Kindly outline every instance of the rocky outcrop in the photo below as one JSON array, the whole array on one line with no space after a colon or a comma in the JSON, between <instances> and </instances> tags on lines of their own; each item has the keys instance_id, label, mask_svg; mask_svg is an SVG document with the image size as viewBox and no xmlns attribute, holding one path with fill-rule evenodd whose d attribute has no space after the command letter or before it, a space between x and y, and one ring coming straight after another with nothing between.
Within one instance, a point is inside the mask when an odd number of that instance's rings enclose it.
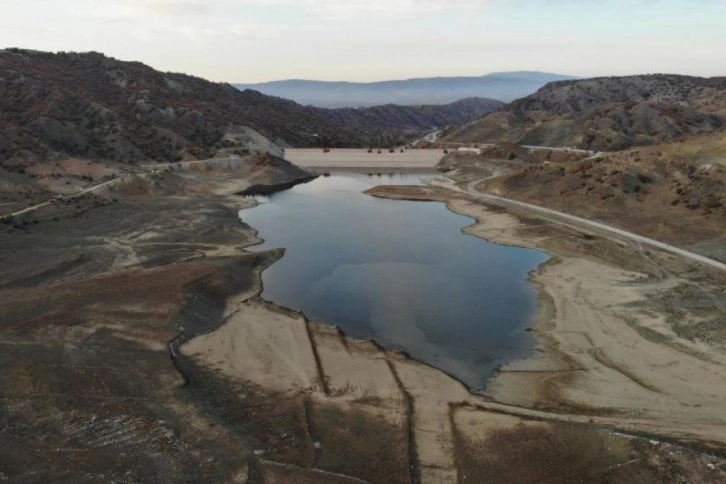
<instances>
[{"instance_id":1,"label":"rocky outcrop","mask_svg":"<svg viewBox=\"0 0 726 484\"><path fill-rule=\"evenodd\" d=\"M512 102L501 112L489 115L455 129L445 137L444 141L467 142L485 142L504 141L531 145L576 147L604 151L613 151L632 147L664 142L696 133L709 133L726 127L726 77L704 78L670 75L644 75L638 76L601 78L550 83L532 95Z\"/></svg>"}]
</instances>

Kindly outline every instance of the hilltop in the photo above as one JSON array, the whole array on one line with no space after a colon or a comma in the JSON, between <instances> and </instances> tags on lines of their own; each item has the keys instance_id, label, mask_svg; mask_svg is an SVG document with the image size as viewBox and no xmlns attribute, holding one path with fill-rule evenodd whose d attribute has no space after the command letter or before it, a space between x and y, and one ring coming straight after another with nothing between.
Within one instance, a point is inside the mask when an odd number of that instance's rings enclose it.
<instances>
[{"instance_id":1,"label":"hilltop","mask_svg":"<svg viewBox=\"0 0 726 484\"><path fill-rule=\"evenodd\" d=\"M454 129L444 137L444 141L468 143L472 142L503 141L529 145L566 146L605 151L621 150L633 146L666 142L689 134L712 132L726 126L726 77L709 78L656 74L624 77L609 77L550 83L531 95L510 103L505 109Z\"/></svg>"},{"instance_id":2,"label":"hilltop","mask_svg":"<svg viewBox=\"0 0 726 484\"><path fill-rule=\"evenodd\" d=\"M302 104L328 108L351 107L366 107L391 103L411 105L430 104L447 104L463 98L476 97L491 98L506 102L528 95L549 82L574 78L570 76L540 72L511 72L493 73L481 76L420 78L362 83L364 82L336 82L296 79L247 84L239 83L233 85L241 89L254 89L267 94L291 99Z\"/></svg>"}]
</instances>

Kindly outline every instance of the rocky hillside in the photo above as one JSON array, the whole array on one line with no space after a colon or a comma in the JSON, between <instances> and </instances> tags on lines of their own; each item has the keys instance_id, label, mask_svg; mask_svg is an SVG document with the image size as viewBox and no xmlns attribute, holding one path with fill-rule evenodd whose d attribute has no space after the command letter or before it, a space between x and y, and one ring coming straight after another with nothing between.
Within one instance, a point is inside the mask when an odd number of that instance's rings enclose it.
<instances>
[{"instance_id":1,"label":"rocky hillside","mask_svg":"<svg viewBox=\"0 0 726 484\"><path fill-rule=\"evenodd\" d=\"M249 140L266 138L282 146L361 146L372 134L388 143L400 141L412 133L451 123L461 123L497 108L500 104L486 100L469 100L452 106L407 108L388 106L373 110L346 110L341 112L302 106L292 101L269 96L250 90L241 91L227 84L210 82L196 77L175 73L163 73L137 62L122 62L98 53L48 53L15 49L0 50L0 160L4 165L17 166L32 160L69 157L89 158L133 163L146 160L169 161L211 157L219 152L247 146Z\"/></svg>"},{"instance_id":2,"label":"rocky hillside","mask_svg":"<svg viewBox=\"0 0 726 484\"><path fill-rule=\"evenodd\" d=\"M447 134L444 141L469 142L504 141L525 144L552 146L567 146L606 151L613 151L634 146L665 142L690 134L711 132L726 127L726 77L704 78L670 75L642 75L553 82L531 95L511 103L503 110L462 126Z\"/></svg>"},{"instance_id":3,"label":"rocky hillside","mask_svg":"<svg viewBox=\"0 0 726 484\"><path fill-rule=\"evenodd\" d=\"M209 82L192 76L159 72L137 62L121 62L97 53L73 54L56 54L9 49L0 53L0 159L42 159L55 154L129 162L148 160L164 161L208 157L224 146L223 137L232 126L248 125L271 139L301 145L314 142L316 134L342 144L353 143L333 123L290 101L269 97L253 91L242 92L228 85Z\"/></svg>"},{"instance_id":4,"label":"rocky hillside","mask_svg":"<svg viewBox=\"0 0 726 484\"><path fill-rule=\"evenodd\" d=\"M381 133L412 133L431 130L472 120L502 108L505 104L495 100L483 98L466 98L453 103L442 105L399 106L391 104L366 108L345 108L333 109L311 108L317 113L326 118L331 119L350 130L366 135Z\"/></svg>"}]
</instances>

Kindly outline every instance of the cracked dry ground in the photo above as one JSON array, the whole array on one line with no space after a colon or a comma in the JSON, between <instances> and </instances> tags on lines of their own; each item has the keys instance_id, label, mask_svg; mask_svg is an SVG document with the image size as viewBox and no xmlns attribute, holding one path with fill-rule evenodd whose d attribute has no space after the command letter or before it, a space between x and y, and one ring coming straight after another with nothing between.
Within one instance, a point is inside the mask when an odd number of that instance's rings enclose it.
<instances>
[{"instance_id":1,"label":"cracked dry ground","mask_svg":"<svg viewBox=\"0 0 726 484\"><path fill-rule=\"evenodd\" d=\"M587 417L572 419L500 406L469 394L462 385L439 371L368 342L350 340L334 328L318 324L259 299L260 272L282 255L278 250L249 254L236 249L255 241L254 232L240 223L235 212L246 202L234 198L197 194L162 198L140 195L54 222L43 222L24 231L0 232L2 264L0 294L0 479L25 482L80 482L100 480L122 482L495 482L639 482L715 480L708 464L721 461L669 444L625 437L591 425Z\"/></svg>"}]
</instances>

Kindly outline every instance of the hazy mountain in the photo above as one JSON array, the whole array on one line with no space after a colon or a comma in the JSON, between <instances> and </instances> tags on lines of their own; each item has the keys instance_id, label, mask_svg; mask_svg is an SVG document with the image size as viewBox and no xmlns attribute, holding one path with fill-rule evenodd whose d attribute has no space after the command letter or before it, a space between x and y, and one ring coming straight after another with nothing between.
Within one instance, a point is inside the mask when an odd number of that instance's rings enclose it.
<instances>
[{"instance_id":1,"label":"hazy mountain","mask_svg":"<svg viewBox=\"0 0 726 484\"><path fill-rule=\"evenodd\" d=\"M471 97L481 97L509 101L531 94L549 82L575 78L571 76L539 72L508 72L491 74L475 77L443 77L385 81L365 83L347 82L334 82L307 80L286 80L252 84L233 84L240 89L253 89L266 94L287 98L302 104L333 108L342 107L362 107L386 104L410 105L431 104L444 104Z\"/></svg>"},{"instance_id":2,"label":"hazy mountain","mask_svg":"<svg viewBox=\"0 0 726 484\"><path fill-rule=\"evenodd\" d=\"M446 135L443 140L457 142L480 142L503 141L524 144L551 146L568 146L610 151L622 149L632 146L663 142L694 133L707 133L726 127L726 77L704 78L674 75L655 74L635 76L598 78L582 80L554 82L545 86L533 94L510 103L505 109L459 127Z\"/></svg>"},{"instance_id":3,"label":"hazy mountain","mask_svg":"<svg viewBox=\"0 0 726 484\"><path fill-rule=\"evenodd\" d=\"M184 74L160 72L138 62L124 62L96 53L51 53L14 49L0 50L0 164L17 167L29 161L57 157L76 157L132 162L149 160L168 161L209 157L221 152L257 145L263 151L274 148L274 143L281 146L362 146L373 137L387 144L405 141L407 136L449 124L459 124L501 107L501 102L484 99L469 99L447 106L420 106L416 107L384 106L378 108L333 110L302 106L289 100L268 96L252 90L241 91L227 84L211 82Z\"/></svg>"}]
</instances>

